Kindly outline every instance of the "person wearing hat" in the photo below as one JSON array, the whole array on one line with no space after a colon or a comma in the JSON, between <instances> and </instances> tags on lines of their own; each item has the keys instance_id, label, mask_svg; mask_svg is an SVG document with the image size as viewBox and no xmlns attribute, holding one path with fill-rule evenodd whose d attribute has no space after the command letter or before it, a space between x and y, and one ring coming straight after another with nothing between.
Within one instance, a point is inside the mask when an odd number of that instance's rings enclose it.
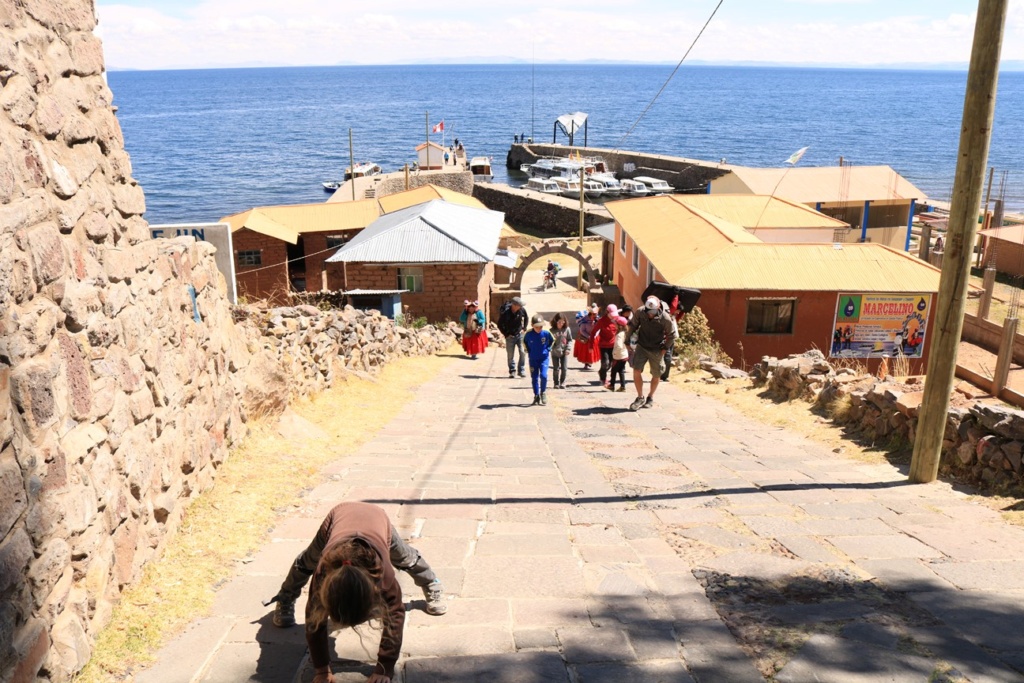
<instances>
[{"instance_id":1,"label":"person wearing hat","mask_svg":"<svg viewBox=\"0 0 1024 683\"><path fill-rule=\"evenodd\" d=\"M519 377L524 377L526 360L523 339L524 334L527 330L529 318L527 312L523 306L523 300L519 297L513 297L507 306L503 306L497 325L500 331L505 338L509 375L510 379L515 377L517 369ZM515 362L515 354L517 348L519 352L518 366Z\"/></svg>"},{"instance_id":2,"label":"person wearing hat","mask_svg":"<svg viewBox=\"0 0 1024 683\"><path fill-rule=\"evenodd\" d=\"M598 304L593 304L588 311L581 311L581 315L577 315L578 335L574 344L573 355L583 365L585 370L589 370L591 365L599 360L600 355L593 337L594 327L598 319L599 309Z\"/></svg>"},{"instance_id":3,"label":"person wearing hat","mask_svg":"<svg viewBox=\"0 0 1024 683\"><path fill-rule=\"evenodd\" d=\"M486 323L484 315L479 309L479 302L466 300L464 304L465 308L460 317L460 322L463 328L462 345L465 352L472 359L477 359L478 354L484 353L487 346L487 340Z\"/></svg>"},{"instance_id":4,"label":"person wearing hat","mask_svg":"<svg viewBox=\"0 0 1024 683\"><path fill-rule=\"evenodd\" d=\"M616 304L608 304L603 315L596 322L592 332L600 357L599 379L601 384L606 388L610 388L608 378L613 362L613 351L617 330L615 319L619 317L619 312Z\"/></svg>"},{"instance_id":5,"label":"person wearing hat","mask_svg":"<svg viewBox=\"0 0 1024 683\"><path fill-rule=\"evenodd\" d=\"M523 340L529 356L531 380L534 393L534 405L547 405L546 392L551 349L554 343L554 339L551 333L543 328L545 320L541 315L535 315L532 319L532 329L525 334Z\"/></svg>"},{"instance_id":6,"label":"person wearing hat","mask_svg":"<svg viewBox=\"0 0 1024 683\"><path fill-rule=\"evenodd\" d=\"M677 334L670 318L662 309L661 302L657 297L651 296L646 300L642 309L634 315L627 328L627 336L636 335L636 347L632 361L634 385L638 395L629 407L632 411L653 407L653 399L664 368L664 356L667 348L674 343ZM651 375L649 393L645 400L643 393L643 369L649 365Z\"/></svg>"}]
</instances>

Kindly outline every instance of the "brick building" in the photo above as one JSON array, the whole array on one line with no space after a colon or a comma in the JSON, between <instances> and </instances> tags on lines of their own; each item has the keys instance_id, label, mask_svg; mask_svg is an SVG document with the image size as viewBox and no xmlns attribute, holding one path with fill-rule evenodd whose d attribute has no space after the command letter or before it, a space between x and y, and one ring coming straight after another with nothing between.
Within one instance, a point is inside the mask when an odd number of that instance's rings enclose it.
<instances>
[{"instance_id":1,"label":"brick building","mask_svg":"<svg viewBox=\"0 0 1024 683\"><path fill-rule=\"evenodd\" d=\"M725 351L739 364L758 361L764 354L780 357L817 348L836 357L861 358L869 368L876 368L882 356L907 355L913 373L924 373L932 324L931 311L939 285L939 270L907 254L879 244L767 244L737 225L664 197L609 202L607 206L615 219L615 280L626 302L636 306L645 287L654 279L701 290L700 306ZM839 344L832 345L838 328Z\"/></svg>"},{"instance_id":2,"label":"brick building","mask_svg":"<svg viewBox=\"0 0 1024 683\"><path fill-rule=\"evenodd\" d=\"M361 232L328 259L328 287L335 290L369 292L390 292L402 289L402 304L413 317L425 317L432 322L457 318L463 309L463 300L478 299L484 312L489 310L490 287L494 277L494 260L503 223L503 214L435 200L384 215Z\"/></svg>"}]
</instances>

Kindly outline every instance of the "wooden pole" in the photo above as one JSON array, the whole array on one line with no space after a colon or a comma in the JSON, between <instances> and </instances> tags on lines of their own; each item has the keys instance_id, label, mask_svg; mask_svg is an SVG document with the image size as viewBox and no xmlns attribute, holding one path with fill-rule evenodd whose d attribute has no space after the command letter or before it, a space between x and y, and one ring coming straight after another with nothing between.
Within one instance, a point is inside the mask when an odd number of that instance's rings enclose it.
<instances>
[{"instance_id":1,"label":"wooden pole","mask_svg":"<svg viewBox=\"0 0 1024 683\"><path fill-rule=\"evenodd\" d=\"M404 184L405 190L410 190L410 176L409 165L407 162L404 166Z\"/></svg>"},{"instance_id":2,"label":"wooden pole","mask_svg":"<svg viewBox=\"0 0 1024 683\"><path fill-rule=\"evenodd\" d=\"M356 193L355 186L356 178L355 173L354 154L352 130L350 127L348 132L349 136L350 158L350 181L352 193L352 200L356 202Z\"/></svg>"},{"instance_id":3,"label":"wooden pole","mask_svg":"<svg viewBox=\"0 0 1024 683\"><path fill-rule=\"evenodd\" d=\"M585 217L584 210L584 189L585 167L581 164L580 170L579 193L580 198L579 217L579 250L582 257ZM583 266L580 262L578 269L578 276L577 283L579 291L583 291Z\"/></svg>"},{"instance_id":4,"label":"wooden pole","mask_svg":"<svg viewBox=\"0 0 1024 683\"><path fill-rule=\"evenodd\" d=\"M991 137L998 77L999 61L1009 0L979 0L964 106L961 134L944 258L934 316L927 372L909 477L911 482L928 483L937 479L950 399L955 374L957 351L961 336L973 245Z\"/></svg>"},{"instance_id":5,"label":"wooden pole","mask_svg":"<svg viewBox=\"0 0 1024 683\"><path fill-rule=\"evenodd\" d=\"M993 378L992 395L997 398L1006 387L1008 383L1008 375L1012 363L1014 344L1019 322L1016 317L1006 317L1003 323L1003 332L996 363L995 373Z\"/></svg>"},{"instance_id":6,"label":"wooden pole","mask_svg":"<svg viewBox=\"0 0 1024 683\"><path fill-rule=\"evenodd\" d=\"M426 168L429 169L431 165L430 160L430 133L429 114L428 110L425 115L426 146L425 150L426 152Z\"/></svg>"}]
</instances>

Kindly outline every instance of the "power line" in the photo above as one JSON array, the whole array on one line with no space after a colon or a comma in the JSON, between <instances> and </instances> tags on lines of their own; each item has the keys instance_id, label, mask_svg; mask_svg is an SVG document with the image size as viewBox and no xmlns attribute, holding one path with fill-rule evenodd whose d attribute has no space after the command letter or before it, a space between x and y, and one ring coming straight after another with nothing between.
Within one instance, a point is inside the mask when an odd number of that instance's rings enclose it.
<instances>
[{"instance_id":1,"label":"power line","mask_svg":"<svg viewBox=\"0 0 1024 683\"><path fill-rule=\"evenodd\" d=\"M714 9L672 72L652 99L637 119L618 142L615 151L618 151L629 136L652 107L669 84L701 37L721 6L725 0L719 0Z\"/></svg>"}]
</instances>

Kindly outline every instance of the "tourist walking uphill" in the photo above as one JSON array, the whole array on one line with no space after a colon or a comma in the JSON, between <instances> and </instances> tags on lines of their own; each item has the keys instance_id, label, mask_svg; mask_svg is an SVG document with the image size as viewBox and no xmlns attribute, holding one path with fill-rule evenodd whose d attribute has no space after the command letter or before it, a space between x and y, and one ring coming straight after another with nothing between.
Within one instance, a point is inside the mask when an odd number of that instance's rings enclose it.
<instances>
[{"instance_id":1,"label":"tourist walking uphill","mask_svg":"<svg viewBox=\"0 0 1024 683\"><path fill-rule=\"evenodd\" d=\"M543 330L544 320L542 316L536 314L532 320L532 329L524 335L524 343L529 353L531 380L534 393L534 405L546 405L547 401L546 392L550 353L554 340L550 332Z\"/></svg>"},{"instance_id":2,"label":"tourist walking uphill","mask_svg":"<svg viewBox=\"0 0 1024 683\"><path fill-rule=\"evenodd\" d=\"M638 396L629 407L631 411L653 407L655 393L664 369L664 355L667 347L674 343L676 336L675 329L669 316L663 312L660 300L652 296L646 300L643 308L635 314L626 331L631 336L635 334L637 340L632 363L634 384ZM649 393L645 400L643 393L643 369L648 365L651 373Z\"/></svg>"},{"instance_id":3,"label":"tourist walking uphill","mask_svg":"<svg viewBox=\"0 0 1024 683\"><path fill-rule=\"evenodd\" d=\"M505 338L508 364L509 378L515 377L517 372L519 377L525 377L525 351L523 345L523 336L527 329L529 320L527 312L523 306L523 300L519 297L515 297L501 307L498 323L499 330ZM514 361L517 348L519 353L518 364Z\"/></svg>"},{"instance_id":4,"label":"tourist walking uphill","mask_svg":"<svg viewBox=\"0 0 1024 683\"><path fill-rule=\"evenodd\" d=\"M315 669L314 683L334 683L329 664L328 626L351 627L377 619L383 627L375 670L368 683L390 683L402 646L405 611L401 588L395 576L395 567L407 572L424 593L427 613L439 616L447 611L442 585L420 554L400 538L383 509L369 503L349 502L339 504L329 512L312 542L295 560L277 595L265 604L276 603L272 622L281 629L295 625L294 605L304 585L312 577L306 609L305 632L311 661Z\"/></svg>"},{"instance_id":5,"label":"tourist walking uphill","mask_svg":"<svg viewBox=\"0 0 1024 683\"><path fill-rule=\"evenodd\" d=\"M462 345L466 354L475 360L479 354L484 353L487 346L486 321L484 315L479 309L479 301L464 301L465 308L459 319L463 328Z\"/></svg>"},{"instance_id":6,"label":"tourist walking uphill","mask_svg":"<svg viewBox=\"0 0 1024 683\"><path fill-rule=\"evenodd\" d=\"M613 362L613 351L617 329L615 320L618 316L618 307L614 304L608 304L605 312L597 321L593 328L592 333L600 358L599 378L600 382L605 388L609 388L608 378Z\"/></svg>"},{"instance_id":7,"label":"tourist walking uphill","mask_svg":"<svg viewBox=\"0 0 1024 683\"><path fill-rule=\"evenodd\" d=\"M553 344L551 350L552 368L554 388L564 390L567 371L567 363L570 352L570 345L573 341L573 336L566 317L561 313L556 313L552 319L550 332L553 338Z\"/></svg>"}]
</instances>

